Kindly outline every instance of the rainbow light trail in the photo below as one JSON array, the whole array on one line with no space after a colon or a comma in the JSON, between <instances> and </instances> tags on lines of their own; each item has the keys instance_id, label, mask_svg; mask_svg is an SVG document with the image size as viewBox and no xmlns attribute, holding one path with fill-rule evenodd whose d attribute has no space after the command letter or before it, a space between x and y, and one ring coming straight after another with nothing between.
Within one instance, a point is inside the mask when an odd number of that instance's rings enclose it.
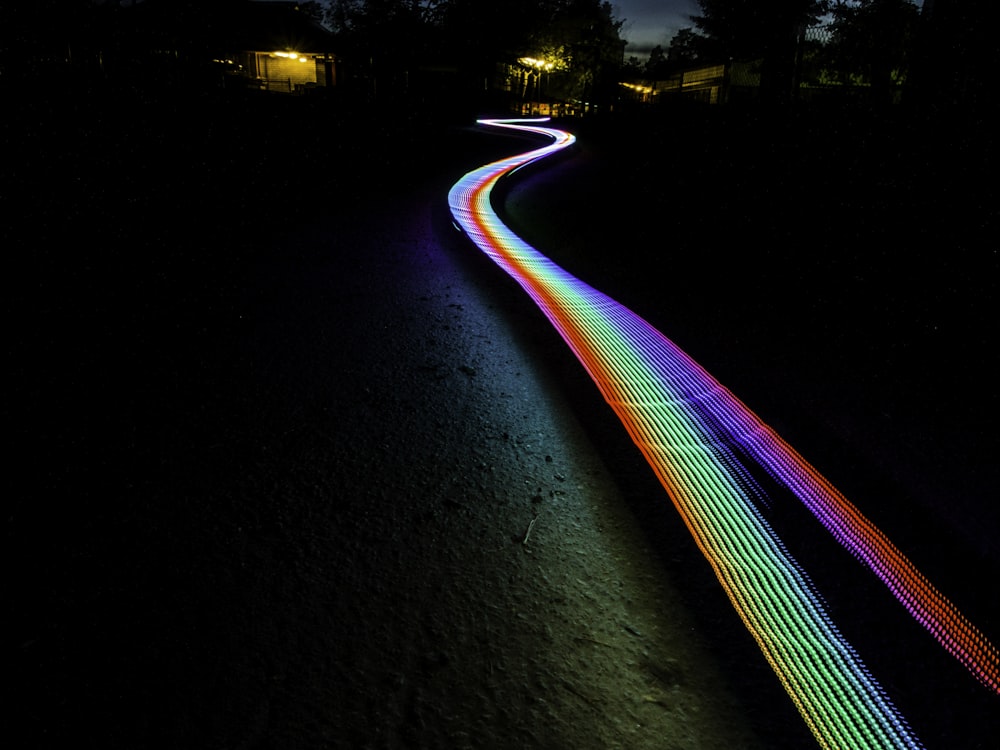
<instances>
[{"instance_id":1,"label":"rainbow light trail","mask_svg":"<svg viewBox=\"0 0 1000 750\"><path fill-rule=\"evenodd\" d=\"M465 175L449 191L449 205L455 221L470 239L519 283L543 311L593 379L659 478L734 606L820 744L829 748L917 748L921 743L831 619L813 585L754 504L763 492L744 464L751 460L792 491L843 546L875 573L918 621L989 690L1000 694L1000 659L996 648L910 562L897 547L791 447L697 363L635 313L569 274L511 232L500 220L491 205L491 190L503 176L575 143L573 134L536 124L545 120L480 120L481 124L533 133L554 139L550 145L488 164Z\"/></svg>"}]
</instances>

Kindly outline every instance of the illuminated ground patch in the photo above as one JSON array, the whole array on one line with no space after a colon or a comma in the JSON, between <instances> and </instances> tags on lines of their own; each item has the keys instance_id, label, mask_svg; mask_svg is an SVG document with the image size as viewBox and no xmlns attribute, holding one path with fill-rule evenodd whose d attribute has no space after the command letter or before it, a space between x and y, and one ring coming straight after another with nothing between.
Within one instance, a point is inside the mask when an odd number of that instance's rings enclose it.
<instances>
[{"instance_id":1,"label":"illuminated ground patch","mask_svg":"<svg viewBox=\"0 0 1000 750\"><path fill-rule=\"evenodd\" d=\"M449 202L454 220L470 239L519 283L541 308L594 380L661 481L734 606L821 745L844 748L921 747L919 740L831 619L812 583L757 507L764 492L746 467L751 461L792 492L847 550L876 573L898 600L939 642L992 692L1000 691L1000 663L995 647L938 592L888 539L794 450L699 365L639 316L566 272L511 232L499 219L491 205L491 191L499 180L520 168L574 143L573 135L529 121L488 121L482 123L552 137L550 145L483 166L463 177L450 191Z\"/></svg>"}]
</instances>

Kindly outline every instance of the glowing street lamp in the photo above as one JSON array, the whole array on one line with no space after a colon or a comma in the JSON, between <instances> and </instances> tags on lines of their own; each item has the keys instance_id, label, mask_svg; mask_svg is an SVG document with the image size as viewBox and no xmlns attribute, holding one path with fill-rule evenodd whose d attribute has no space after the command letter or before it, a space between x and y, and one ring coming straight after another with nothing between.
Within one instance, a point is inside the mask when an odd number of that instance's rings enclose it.
<instances>
[{"instance_id":1,"label":"glowing street lamp","mask_svg":"<svg viewBox=\"0 0 1000 750\"><path fill-rule=\"evenodd\" d=\"M301 63L308 62L308 59L296 52L280 51L276 51L271 54L276 57L285 58L295 61L296 60Z\"/></svg>"},{"instance_id":2,"label":"glowing street lamp","mask_svg":"<svg viewBox=\"0 0 1000 750\"><path fill-rule=\"evenodd\" d=\"M638 95L639 101L647 103L654 92L654 88L652 86L627 82L620 82L619 85L632 91Z\"/></svg>"},{"instance_id":3,"label":"glowing street lamp","mask_svg":"<svg viewBox=\"0 0 1000 750\"><path fill-rule=\"evenodd\" d=\"M536 84L535 91L536 99L541 100L542 96L542 77L543 73L549 73L556 68L561 66L557 64L562 61L554 61L542 58L526 56L518 58L518 63L530 69L526 76L525 85L525 94L530 84L530 76L534 75Z\"/></svg>"},{"instance_id":4,"label":"glowing street lamp","mask_svg":"<svg viewBox=\"0 0 1000 750\"><path fill-rule=\"evenodd\" d=\"M528 57L520 57L517 62L528 67L534 68L539 71L545 70L543 71L550 72L555 67L555 63L538 58Z\"/></svg>"}]
</instances>

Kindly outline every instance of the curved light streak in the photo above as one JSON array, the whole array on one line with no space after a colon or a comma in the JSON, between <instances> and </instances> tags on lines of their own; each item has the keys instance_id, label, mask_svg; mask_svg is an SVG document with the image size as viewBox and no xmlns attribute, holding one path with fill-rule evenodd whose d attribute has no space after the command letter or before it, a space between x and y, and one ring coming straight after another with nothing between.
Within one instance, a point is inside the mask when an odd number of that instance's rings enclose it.
<instances>
[{"instance_id":1,"label":"curved light streak","mask_svg":"<svg viewBox=\"0 0 1000 750\"><path fill-rule=\"evenodd\" d=\"M754 503L767 498L744 465L750 459L776 480L790 489L842 545L877 574L902 604L956 658L991 691L1000 692L1000 661L995 647L911 564L898 548L789 445L697 363L638 315L569 274L514 234L501 221L490 204L491 190L503 176L575 143L573 134L536 124L545 120L480 120L484 124L552 137L549 145L485 165L465 175L450 189L449 204L455 221L474 243L518 282L542 310L583 365L661 481L730 600L820 744L830 748L917 748L921 743L831 619L811 582Z\"/></svg>"}]
</instances>

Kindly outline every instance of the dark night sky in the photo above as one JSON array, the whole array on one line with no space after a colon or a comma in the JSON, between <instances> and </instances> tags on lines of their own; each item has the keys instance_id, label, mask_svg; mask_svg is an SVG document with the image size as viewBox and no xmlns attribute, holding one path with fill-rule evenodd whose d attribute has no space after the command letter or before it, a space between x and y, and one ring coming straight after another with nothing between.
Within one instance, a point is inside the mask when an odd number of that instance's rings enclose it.
<instances>
[{"instance_id":1,"label":"dark night sky","mask_svg":"<svg viewBox=\"0 0 1000 750\"><path fill-rule=\"evenodd\" d=\"M629 43L625 54L641 56L646 54L657 44L666 47L670 40L679 29L692 25L689 16L697 13L699 9L696 0L613 0L612 4L616 11L616 16L626 21L623 31L623 35Z\"/></svg>"}]
</instances>

